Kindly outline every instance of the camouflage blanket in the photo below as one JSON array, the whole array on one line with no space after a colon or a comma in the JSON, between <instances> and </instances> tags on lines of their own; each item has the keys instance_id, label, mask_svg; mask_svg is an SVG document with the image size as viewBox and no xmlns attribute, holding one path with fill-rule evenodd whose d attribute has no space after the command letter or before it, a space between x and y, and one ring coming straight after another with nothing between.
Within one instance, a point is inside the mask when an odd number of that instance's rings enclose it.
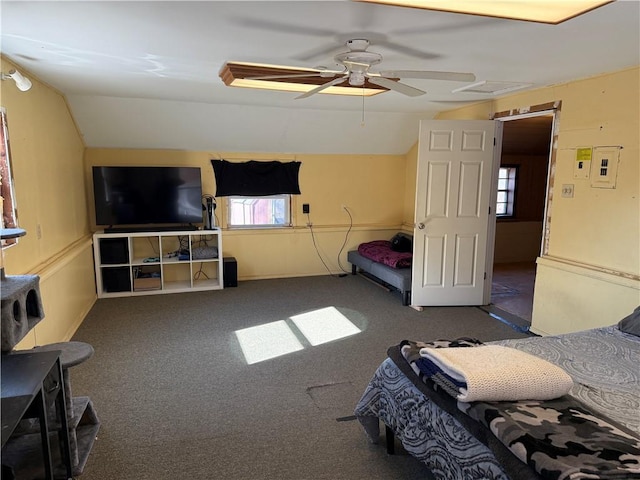
<instances>
[{"instance_id":1,"label":"camouflage blanket","mask_svg":"<svg viewBox=\"0 0 640 480\"><path fill-rule=\"evenodd\" d=\"M491 402L457 402L458 409L487 428L522 462L534 468L543 478L552 479L640 479L640 439L637 434L587 407L579 399L566 395L556 399L543 401ZM415 365L420 357L419 348L459 347L473 347L481 344L478 340L463 338L451 342L444 340L431 343L404 341L399 345L402 355L423 382L430 382L437 389L438 385Z\"/></svg>"},{"instance_id":2,"label":"camouflage blanket","mask_svg":"<svg viewBox=\"0 0 640 480\"><path fill-rule=\"evenodd\" d=\"M554 479L640 479L640 439L624 428L607 419L602 415L591 412L571 396L564 396L557 399L540 401L458 403L458 407L469 416L489 428L496 437L503 442L516 457L531 466L545 478Z\"/></svg>"}]
</instances>

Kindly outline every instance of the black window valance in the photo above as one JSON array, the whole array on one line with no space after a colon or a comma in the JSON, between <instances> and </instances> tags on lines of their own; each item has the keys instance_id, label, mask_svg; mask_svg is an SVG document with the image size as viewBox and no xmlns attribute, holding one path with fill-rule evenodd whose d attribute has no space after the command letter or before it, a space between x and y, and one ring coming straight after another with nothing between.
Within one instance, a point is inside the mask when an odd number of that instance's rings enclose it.
<instances>
[{"instance_id":1,"label":"black window valance","mask_svg":"<svg viewBox=\"0 0 640 480\"><path fill-rule=\"evenodd\" d=\"M234 162L223 160L211 160L216 181L216 197L237 195L242 196L262 196L282 194L301 194L298 179L301 162L258 161Z\"/></svg>"}]
</instances>

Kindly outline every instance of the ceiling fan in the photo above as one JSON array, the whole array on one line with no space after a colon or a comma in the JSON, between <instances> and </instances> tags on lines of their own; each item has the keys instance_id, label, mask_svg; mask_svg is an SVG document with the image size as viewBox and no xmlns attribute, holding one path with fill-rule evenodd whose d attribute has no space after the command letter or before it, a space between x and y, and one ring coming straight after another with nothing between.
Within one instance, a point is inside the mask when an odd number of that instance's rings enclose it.
<instances>
[{"instance_id":1,"label":"ceiling fan","mask_svg":"<svg viewBox=\"0 0 640 480\"><path fill-rule=\"evenodd\" d=\"M372 67L381 63L383 58L381 54L368 51L370 44L369 40L361 38L347 40L346 45L348 51L337 54L334 58L336 64L342 66L342 70L332 70L322 67L303 73L264 75L246 78L252 80L275 80L298 79L315 77L328 78L332 79L300 95L297 99L307 98L328 88L348 82L348 86L357 87L363 86L368 83L412 97L423 95L424 91L400 82L399 79L425 79L470 82L475 81L475 75L471 73L445 72L439 71L404 70L372 71Z\"/></svg>"}]
</instances>

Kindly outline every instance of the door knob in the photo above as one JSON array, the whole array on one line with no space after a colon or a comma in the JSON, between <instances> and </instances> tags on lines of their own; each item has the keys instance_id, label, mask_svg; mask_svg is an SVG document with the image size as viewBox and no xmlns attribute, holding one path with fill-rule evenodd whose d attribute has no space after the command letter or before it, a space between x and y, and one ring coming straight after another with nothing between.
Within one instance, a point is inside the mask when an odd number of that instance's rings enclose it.
<instances>
[{"instance_id":1,"label":"door knob","mask_svg":"<svg viewBox=\"0 0 640 480\"><path fill-rule=\"evenodd\" d=\"M423 223L418 223L417 226L418 229L423 230L425 228L425 224Z\"/></svg>"}]
</instances>

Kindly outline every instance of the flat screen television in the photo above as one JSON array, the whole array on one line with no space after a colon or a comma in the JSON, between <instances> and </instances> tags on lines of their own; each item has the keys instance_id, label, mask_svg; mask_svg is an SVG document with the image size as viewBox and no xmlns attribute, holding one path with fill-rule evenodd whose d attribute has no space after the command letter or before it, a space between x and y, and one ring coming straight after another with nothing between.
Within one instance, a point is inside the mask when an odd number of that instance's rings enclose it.
<instances>
[{"instance_id":1,"label":"flat screen television","mask_svg":"<svg viewBox=\"0 0 640 480\"><path fill-rule=\"evenodd\" d=\"M152 225L160 227L185 226L202 223L202 192L200 167L113 166L93 166L93 179L96 225L117 227L112 229L113 231L120 227L148 226Z\"/></svg>"}]
</instances>

